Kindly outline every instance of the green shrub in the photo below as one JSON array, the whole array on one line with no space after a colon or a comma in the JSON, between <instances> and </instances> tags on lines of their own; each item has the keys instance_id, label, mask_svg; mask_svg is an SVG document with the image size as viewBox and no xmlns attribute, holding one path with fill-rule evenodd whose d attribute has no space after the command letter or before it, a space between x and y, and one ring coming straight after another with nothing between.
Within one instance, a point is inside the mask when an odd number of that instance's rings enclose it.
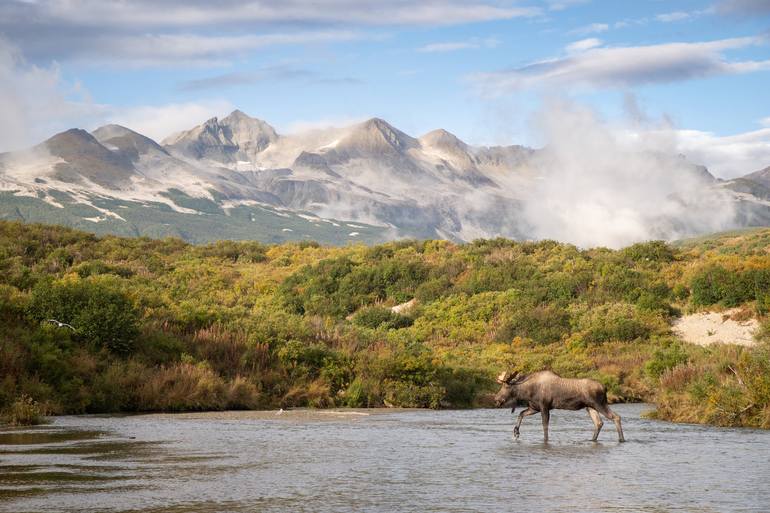
<instances>
[{"instance_id":1,"label":"green shrub","mask_svg":"<svg viewBox=\"0 0 770 513\"><path fill-rule=\"evenodd\" d=\"M536 342L546 344L559 341L570 334L570 316L566 309L556 305L541 305L533 307L523 305L515 308L511 316L504 320L496 335L497 341L509 341L516 337L528 338Z\"/></svg>"},{"instance_id":2,"label":"green shrub","mask_svg":"<svg viewBox=\"0 0 770 513\"><path fill-rule=\"evenodd\" d=\"M680 343L671 343L668 347L656 349L653 354L650 360L645 363L644 370L647 375L657 379L666 371L687 363L689 360L689 356Z\"/></svg>"},{"instance_id":3,"label":"green shrub","mask_svg":"<svg viewBox=\"0 0 770 513\"><path fill-rule=\"evenodd\" d=\"M729 307L737 306L746 301L754 298L753 282L743 273L733 270L729 270L718 264L711 264L704 267L693 276L690 285L692 302L699 306L706 306L719 303Z\"/></svg>"},{"instance_id":4,"label":"green shrub","mask_svg":"<svg viewBox=\"0 0 770 513\"><path fill-rule=\"evenodd\" d=\"M52 282L48 280L41 281L33 290L32 297L28 310L30 318L40 322L47 322L52 319L72 326L75 336L93 347L104 347L117 354L125 355L132 351L135 339L138 334L138 314L129 298L110 281L85 280Z\"/></svg>"},{"instance_id":5,"label":"green shrub","mask_svg":"<svg viewBox=\"0 0 770 513\"><path fill-rule=\"evenodd\" d=\"M113 274L125 278L130 278L135 273L130 269L123 266L110 265L100 260L94 260L79 264L75 270L81 278L105 274Z\"/></svg>"},{"instance_id":6,"label":"green shrub","mask_svg":"<svg viewBox=\"0 0 770 513\"><path fill-rule=\"evenodd\" d=\"M600 305L582 314L578 320L577 325L586 341L593 343L603 343L611 341L617 341L630 342L649 335L653 327L646 319L642 317L635 306L627 303L610 303Z\"/></svg>"},{"instance_id":7,"label":"green shrub","mask_svg":"<svg viewBox=\"0 0 770 513\"><path fill-rule=\"evenodd\" d=\"M622 255L636 262L645 262L664 263L673 262L675 253L673 249L663 241L650 241L648 242L636 243L620 251Z\"/></svg>"},{"instance_id":8,"label":"green shrub","mask_svg":"<svg viewBox=\"0 0 770 513\"><path fill-rule=\"evenodd\" d=\"M372 306L360 309L353 317L353 323L360 326L375 329L381 327L388 329L398 329L408 327L413 323L413 319L404 315L392 312L390 308L378 306Z\"/></svg>"},{"instance_id":9,"label":"green shrub","mask_svg":"<svg viewBox=\"0 0 770 513\"><path fill-rule=\"evenodd\" d=\"M40 405L28 395L20 395L0 416L3 421L13 426L32 425L40 424L44 422L44 412Z\"/></svg>"}]
</instances>

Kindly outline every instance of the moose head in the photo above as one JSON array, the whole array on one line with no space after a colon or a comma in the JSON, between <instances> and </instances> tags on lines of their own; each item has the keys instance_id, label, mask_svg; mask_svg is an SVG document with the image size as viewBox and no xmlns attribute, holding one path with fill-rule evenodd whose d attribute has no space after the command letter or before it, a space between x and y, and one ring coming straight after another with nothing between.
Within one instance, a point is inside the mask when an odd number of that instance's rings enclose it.
<instances>
[{"instance_id":1,"label":"moose head","mask_svg":"<svg viewBox=\"0 0 770 513\"><path fill-rule=\"evenodd\" d=\"M513 402L513 407L515 407L516 393L515 385L520 373L505 371L498 376L497 382L501 384L501 388L495 396L495 403L496 407L502 407Z\"/></svg>"}]
</instances>

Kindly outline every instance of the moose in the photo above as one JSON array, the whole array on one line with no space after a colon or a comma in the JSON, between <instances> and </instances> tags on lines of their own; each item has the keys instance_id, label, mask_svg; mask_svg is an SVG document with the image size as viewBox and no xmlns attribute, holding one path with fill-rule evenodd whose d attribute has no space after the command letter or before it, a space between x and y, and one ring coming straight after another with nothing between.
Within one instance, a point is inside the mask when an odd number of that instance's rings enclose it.
<instances>
[{"instance_id":1,"label":"moose","mask_svg":"<svg viewBox=\"0 0 770 513\"><path fill-rule=\"evenodd\" d=\"M519 414L513 433L514 438L518 440L520 427L524 417L537 413L541 413L544 436L544 441L548 443L548 432L550 413L551 409L577 410L586 408L594 425L593 441L597 441L603 423L599 414L614 422L620 443L625 441L622 429L620 416L612 411L608 405L605 386L593 379L565 379L548 370L522 376L518 373L504 372L496 379L502 385L495 397L495 407L511 406L513 414L517 403L525 403L528 407Z\"/></svg>"}]
</instances>

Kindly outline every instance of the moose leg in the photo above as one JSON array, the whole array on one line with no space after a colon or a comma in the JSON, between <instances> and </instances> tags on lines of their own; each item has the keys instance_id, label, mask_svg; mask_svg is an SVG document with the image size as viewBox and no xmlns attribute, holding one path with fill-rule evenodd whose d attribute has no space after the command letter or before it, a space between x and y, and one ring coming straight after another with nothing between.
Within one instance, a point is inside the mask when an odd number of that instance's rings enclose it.
<instances>
[{"instance_id":1,"label":"moose leg","mask_svg":"<svg viewBox=\"0 0 770 513\"><path fill-rule=\"evenodd\" d=\"M619 442L625 442L621 422L621 417L610 409L608 405L602 405L601 407L596 409L601 413L608 419L613 421L616 427Z\"/></svg>"},{"instance_id":2,"label":"moose leg","mask_svg":"<svg viewBox=\"0 0 770 513\"><path fill-rule=\"evenodd\" d=\"M514 439L518 439L519 435L519 429L524 417L532 415L536 413L536 410L533 409L529 407L524 410L519 414L517 422L514 428L513 435Z\"/></svg>"},{"instance_id":3,"label":"moose leg","mask_svg":"<svg viewBox=\"0 0 770 513\"><path fill-rule=\"evenodd\" d=\"M543 427L544 435L544 443L548 443L548 430L550 414L550 410L544 407L541 411L541 415Z\"/></svg>"},{"instance_id":4,"label":"moose leg","mask_svg":"<svg viewBox=\"0 0 770 513\"><path fill-rule=\"evenodd\" d=\"M593 421L595 427L593 436L592 441L597 441L598 437L603 425L603 423L598 412L594 408L586 407L588 412L592 421Z\"/></svg>"}]
</instances>

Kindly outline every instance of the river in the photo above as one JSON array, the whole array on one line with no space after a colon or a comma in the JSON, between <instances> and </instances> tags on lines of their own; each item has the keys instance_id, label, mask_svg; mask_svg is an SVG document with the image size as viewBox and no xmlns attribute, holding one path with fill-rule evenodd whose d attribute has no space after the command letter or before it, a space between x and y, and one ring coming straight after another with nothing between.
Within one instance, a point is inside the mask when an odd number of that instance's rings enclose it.
<instances>
[{"instance_id":1,"label":"river","mask_svg":"<svg viewBox=\"0 0 770 513\"><path fill-rule=\"evenodd\" d=\"M665 423L641 418L646 405L631 404L612 407L622 416L627 443L618 443L613 423L606 422L598 443L589 442L593 426L586 412L552 411L550 444L544 445L539 415L525 419L519 441L511 440L513 417L508 410L427 411L423 410L232 412L175 415L63 416L42 427L0 429L0 512L310 512L407 511L424 512L519 511L596 512L611 511L770 512L770 432Z\"/></svg>"}]
</instances>

